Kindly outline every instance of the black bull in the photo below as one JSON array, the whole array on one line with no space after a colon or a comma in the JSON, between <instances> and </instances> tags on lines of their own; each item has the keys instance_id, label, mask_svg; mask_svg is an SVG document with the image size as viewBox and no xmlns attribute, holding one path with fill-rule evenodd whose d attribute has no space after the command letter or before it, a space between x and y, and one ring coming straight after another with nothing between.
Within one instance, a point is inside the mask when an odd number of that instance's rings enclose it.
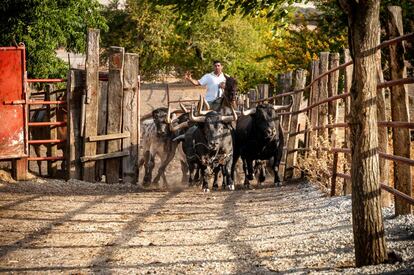
<instances>
[{"instance_id":1,"label":"black bull","mask_svg":"<svg viewBox=\"0 0 414 275\"><path fill-rule=\"evenodd\" d=\"M255 108L243 113L237 122L235 133L235 143L232 168L231 173L233 180L236 161L241 157L243 162L243 168L245 175L244 185L249 188L249 180L252 180L254 176L253 165L253 161L258 160L273 160L272 164L272 168L274 172L274 183L276 187L280 181L278 173L280 161L282 157L284 142L284 138L280 120L281 116L277 114L277 111L289 108L291 106L277 106L269 104L260 104ZM264 175L258 179L264 182Z\"/></svg>"},{"instance_id":2,"label":"black bull","mask_svg":"<svg viewBox=\"0 0 414 275\"><path fill-rule=\"evenodd\" d=\"M190 184L192 180L192 174L195 169L200 169L203 190L208 192L208 168L214 172L213 190L218 188L217 181L218 172L222 170L223 176L223 186L230 190L234 190L234 184L230 174L233 156L233 144L234 140L233 131L229 122L238 118L234 112L233 116L224 116L212 110L204 116L195 118L191 114L190 117L197 125L191 128L185 133L184 138L183 149L185 153L190 172Z\"/></svg>"}]
</instances>

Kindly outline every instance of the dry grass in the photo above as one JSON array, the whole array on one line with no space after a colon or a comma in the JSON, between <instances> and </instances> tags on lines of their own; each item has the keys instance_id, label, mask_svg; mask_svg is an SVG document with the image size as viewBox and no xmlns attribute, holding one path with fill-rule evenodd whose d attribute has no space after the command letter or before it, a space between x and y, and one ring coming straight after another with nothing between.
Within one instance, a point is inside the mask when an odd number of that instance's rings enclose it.
<instances>
[{"instance_id":1,"label":"dry grass","mask_svg":"<svg viewBox=\"0 0 414 275\"><path fill-rule=\"evenodd\" d=\"M298 166L300 170L304 172L309 181L319 186L323 192L329 194L331 190L334 154L330 150L335 146L331 140L329 139L327 135L320 135L316 134L310 144L313 144L305 154L298 155ZM348 174L350 173L350 165L347 161L345 154L339 153L338 158L337 172ZM335 194L339 194L343 193L343 180L339 180L337 177ZM314 132L318 130L310 130ZM310 125L309 120L307 125Z\"/></svg>"}]
</instances>

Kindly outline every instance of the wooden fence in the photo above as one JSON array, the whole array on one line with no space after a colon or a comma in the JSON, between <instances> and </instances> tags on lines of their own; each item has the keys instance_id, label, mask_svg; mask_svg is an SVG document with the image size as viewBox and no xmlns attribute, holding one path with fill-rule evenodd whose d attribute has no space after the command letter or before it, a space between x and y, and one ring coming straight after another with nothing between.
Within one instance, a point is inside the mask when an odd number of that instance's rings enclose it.
<instances>
[{"instance_id":1,"label":"wooden fence","mask_svg":"<svg viewBox=\"0 0 414 275\"><path fill-rule=\"evenodd\" d=\"M304 70L295 70L293 85L281 85L281 92L271 97L257 99L257 93L250 97L253 104L268 101L276 101L284 98L293 97L293 103L291 111L282 113L283 117L282 125L287 137L285 145L286 154L283 160L285 179L291 179L293 175L293 170L298 168L295 155L299 152L306 158L312 150L317 151L319 158L324 154L333 154L331 180L331 195L336 195L336 188L337 178L344 178L344 194L350 193L350 176L344 172L340 172L344 167L338 167L338 154L346 154L346 158L350 163L350 152L348 118L350 111L350 91L352 79L352 62L349 56L349 51L345 49L344 56L345 63L339 66L339 53L320 53L318 60L312 61L311 82L305 87L306 77ZM414 33L403 35L395 31L390 31L390 37L395 37L380 44L376 49L390 47L389 61L391 73L391 81L381 81L382 75L381 69L377 70L379 78L377 102L378 112L380 170L381 174L380 180L382 189L395 195L395 202L396 214L404 214L411 213L411 206L414 202L412 195L412 183L411 166L414 166L414 160L410 158L410 151L411 145L409 129L414 129L414 123L409 122L408 109L408 99L404 84L414 83L414 77L406 77L403 59L401 55L404 51L402 41L414 39ZM387 176L388 168L386 160L394 161L394 188L388 184L389 180ZM389 103L392 121L387 121L385 90L388 86L391 99ZM298 129L298 114L306 114L308 120L303 130ZM388 153L387 127L392 129L393 154ZM340 71L344 77L344 89L338 95L338 81ZM339 123L338 101L342 99L342 107L344 111L343 121ZM289 83L292 79L292 73L279 76L282 83ZM308 105L301 109L303 94L309 90ZM344 138L341 143L337 134L341 128ZM299 135L302 135L303 146L299 147L297 140ZM328 146L318 143L317 139L328 140ZM383 203L388 204L389 202L383 192Z\"/></svg>"},{"instance_id":2,"label":"wooden fence","mask_svg":"<svg viewBox=\"0 0 414 275\"><path fill-rule=\"evenodd\" d=\"M74 179L82 179L89 182L102 181L109 183L137 183L137 169L139 140L138 135L139 93L138 56L135 54L125 53L122 47L110 47L109 52L109 65L108 72L100 72L99 59L99 30L88 30L88 44L86 66L86 70L70 70L68 77L67 93L68 111L68 140L67 165L68 177Z\"/></svg>"}]
</instances>

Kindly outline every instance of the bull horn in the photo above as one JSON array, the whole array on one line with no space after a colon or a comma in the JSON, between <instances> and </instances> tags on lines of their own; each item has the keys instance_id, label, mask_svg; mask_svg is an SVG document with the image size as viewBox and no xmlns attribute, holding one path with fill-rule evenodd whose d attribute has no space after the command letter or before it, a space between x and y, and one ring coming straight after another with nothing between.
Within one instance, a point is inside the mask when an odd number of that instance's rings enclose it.
<instances>
[{"instance_id":1,"label":"bull horn","mask_svg":"<svg viewBox=\"0 0 414 275\"><path fill-rule=\"evenodd\" d=\"M189 121L185 121L185 122L178 124L180 125L172 126L171 124L170 128L171 132L176 132L184 128L187 128L189 125Z\"/></svg>"},{"instance_id":2,"label":"bull horn","mask_svg":"<svg viewBox=\"0 0 414 275\"><path fill-rule=\"evenodd\" d=\"M202 96L200 94L199 100L197 113L200 114L202 110L203 104Z\"/></svg>"},{"instance_id":3,"label":"bull horn","mask_svg":"<svg viewBox=\"0 0 414 275\"><path fill-rule=\"evenodd\" d=\"M206 110L210 110L211 109L209 104L205 98L206 97L203 97L203 101L205 106L206 106Z\"/></svg>"},{"instance_id":4,"label":"bull horn","mask_svg":"<svg viewBox=\"0 0 414 275\"><path fill-rule=\"evenodd\" d=\"M170 115L171 117L171 109L169 104L168 106L167 114L166 118L166 122L167 124L171 124L172 123L171 119Z\"/></svg>"},{"instance_id":5,"label":"bull horn","mask_svg":"<svg viewBox=\"0 0 414 275\"><path fill-rule=\"evenodd\" d=\"M205 117L203 116L199 117L195 117L194 114L193 110L193 106L192 105L191 110L189 114L190 121L197 122L201 122L199 123L205 122Z\"/></svg>"},{"instance_id":6,"label":"bull horn","mask_svg":"<svg viewBox=\"0 0 414 275\"><path fill-rule=\"evenodd\" d=\"M242 115L245 116L253 114L256 112L256 108L251 108L246 111L244 108L244 107L243 105L242 111Z\"/></svg>"},{"instance_id":7,"label":"bull horn","mask_svg":"<svg viewBox=\"0 0 414 275\"><path fill-rule=\"evenodd\" d=\"M150 118L152 118L152 113L147 113L149 114L146 114L140 117L140 121L142 121L146 120Z\"/></svg>"},{"instance_id":8,"label":"bull horn","mask_svg":"<svg viewBox=\"0 0 414 275\"><path fill-rule=\"evenodd\" d=\"M222 122L227 122L236 121L237 119L237 115L233 107L231 107L232 115L230 116L220 116L220 120L224 121Z\"/></svg>"},{"instance_id":9,"label":"bull horn","mask_svg":"<svg viewBox=\"0 0 414 275\"><path fill-rule=\"evenodd\" d=\"M184 113L188 113L189 112L187 108L181 103L179 105L181 109Z\"/></svg>"},{"instance_id":10,"label":"bull horn","mask_svg":"<svg viewBox=\"0 0 414 275\"><path fill-rule=\"evenodd\" d=\"M290 96L290 101L289 105L273 105L273 109L276 111L289 109L293 104L293 98L294 97Z\"/></svg>"}]
</instances>

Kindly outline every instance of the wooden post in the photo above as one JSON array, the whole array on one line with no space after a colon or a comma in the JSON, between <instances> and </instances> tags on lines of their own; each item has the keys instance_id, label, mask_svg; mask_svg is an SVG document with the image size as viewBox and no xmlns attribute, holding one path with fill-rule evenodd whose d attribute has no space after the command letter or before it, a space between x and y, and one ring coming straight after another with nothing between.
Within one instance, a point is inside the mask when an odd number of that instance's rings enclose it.
<instances>
[{"instance_id":1,"label":"wooden post","mask_svg":"<svg viewBox=\"0 0 414 275\"><path fill-rule=\"evenodd\" d=\"M281 121L282 129L283 130L285 139L284 140L284 144L283 148L287 148L287 143L289 139L289 135L291 115L285 115L281 117ZM289 72L285 74L282 82L283 88L282 93L285 93L291 91L292 85L292 72ZM283 167L282 165L280 171L281 175L285 174L286 167L287 149L283 150L282 158L281 162L286 164ZM282 100L282 105L286 105L290 104L291 97L289 96L287 97L283 97Z\"/></svg>"},{"instance_id":2,"label":"wooden post","mask_svg":"<svg viewBox=\"0 0 414 275\"><path fill-rule=\"evenodd\" d=\"M27 180L28 163L27 158L21 158L17 159L13 159L12 162L12 176L16 181Z\"/></svg>"},{"instance_id":3,"label":"wooden post","mask_svg":"<svg viewBox=\"0 0 414 275\"><path fill-rule=\"evenodd\" d=\"M267 84L258 84L258 98L261 99L267 98L269 95L269 85Z\"/></svg>"},{"instance_id":4,"label":"wooden post","mask_svg":"<svg viewBox=\"0 0 414 275\"><path fill-rule=\"evenodd\" d=\"M131 137L123 139L122 144L123 151L129 151L129 156L123 158L122 166L123 176L123 182L128 183L137 184L138 156L138 144L137 127L139 123L138 119L137 110L138 82L138 55L127 53L125 55L124 78L124 88L122 132L129 132ZM169 96L168 101L169 103Z\"/></svg>"},{"instance_id":5,"label":"wooden post","mask_svg":"<svg viewBox=\"0 0 414 275\"><path fill-rule=\"evenodd\" d=\"M137 82L138 87L137 94L137 99L136 97L137 103L137 122L138 120L137 127L137 145L138 149L137 156L137 160L139 160L141 158L139 150L140 146L141 136L141 125L140 121L141 115L141 91L140 89L141 85L140 79L140 75L138 75ZM139 178L139 166L137 169L137 181Z\"/></svg>"},{"instance_id":6,"label":"wooden post","mask_svg":"<svg viewBox=\"0 0 414 275\"><path fill-rule=\"evenodd\" d=\"M109 67L108 90L108 111L107 134L111 134L120 133L121 129L122 115L123 91L123 79L124 57L124 48L120 47L110 47L109 56ZM115 158L106 160L106 173L107 183L118 183L119 181L120 159ZM121 140L111 140L113 141L108 141L107 152L110 153L114 153L121 150Z\"/></svg>"},{"instance_id":7,"label":"wooden post","mask_svg":"<svg viewBox=\"0 0 414 275\"><path fill-rule=\"evenodd\" d=\"M284 176L284 180L287 180L293 178L294 167L296 160L296 152L290 154L289 151L294 149L297 145L296 146L297 135L288 137L287 146L287 154L285 170ZM306 74L304 70L300 69L295 72L294 86L294 90L299 90L304 88L306 83ZM294 112L299 110L302 100L302 96L303 92L298 92L293 96L293 100L292 111ZM299 114L295 115L292 115L290 125L290 133L297 131L298 122Z\"/></svg>"},{"instance_id":8,"label":"wooden post","mask_svg":"<svg viewBox=\"0 0 414 275\"><path fill-rule=\"evenodd\" d=\"M353 69L353 65L350 65L345 68L344 77L345 75L344 88L344 93L349 93L351 89L352 81ZM350 96L344 99L344 122L349 122L350 112ZM344 179L344 195L351 194L352 192L352 183L350 179ZM345 134L344 138L345 142L344 146L347 148L351 148L350 139L350 128L346 126L345 130ZM344 49L344 63L351 61L351 58L349 49ZM347 161L349 168L351 164L351 155L346 153L345 157Z\"/></svg>"},{"instance_id":9,"label":"wooden post","mask_svg":"<svg viewBox=\"0 0 414 275\"><path fill-rule=\"evenodd\" d=\"M99 112L98 121L98 126L97 131L98 135L105 135L106 131L108 112L107 114L108 106L108 81L100 81L100 92L98 96L98 108ZM101 181L102 177L105 173L105 160L97 160L96 163L96 176L97 180ZM97 154L104 154L106 150L106 141L97 141Z\"/></svg>"},{"instance_id":10,"label":"wooden post","mask_svg":"<svg viewBox=\"0 0 414 275\"><path fill-rule=\"evenodd\" d=\"M318 106L318 127L325 126L328 122L328 104L326 103ZM320 79L319 84L319 101L320 101L327 98L328 96L328 76L325 76ZM329 61L329 52L321 52L320 55L320 74L322 74L328 71ZM319 137L325 140L328 136L328 129L324 128L319 130L318 131L318 137Z\"/></svg>"},{"instance_id":11,"label":"wooden post","mask_svg":"<svg viewBox=\"0 0 414 275\"><path fill-rule=\"evenodd\" d=\"M377 113L378 121L387 121L386 103L385 94L385 89L377 89ZM379 151L384 153L388 153L388 127L378 127L378 139ZM389 161L383 158L379 158L380 176L380 182L386 185L390 185L389 178ZM378 83L384 82L384 80L381 62L381 51L377 51L377 77ZM381 203L383 207L387 207L391 205L391 193L381 190Z\"/></svg>"},{"instance_id":12,"label":"wooden post","mask_svg":"<svg viewBox=\"0 0 414 275\"><path fill-rule=\"evenodd\" d=\"M98 100L99 88L99 42L100 32L96 29L88 29L88 36L87 50L86 63L86 102L81 103L86 103L85 109L84 144L84 156L91 156L96 154L96 142L88 142L87 137L97 135ZM95 171L95 161L91 161L83 163L83 180L91 182L96 182Z\"/></svg>"},{"instance_id":13,"label":"wooden post","mask_svg":"<svg viewBox=\"0 0 414 275\"><path fill-rule=\"evenodd\" d=\"M250 104L251 106L249 107L254 108L256 105L256 103L252 103L253 100L254 102L257 98L256 91L255 89L249 89L248 98L249 96L249 101L251 102Z\"/></svg>"},{"instance_id":14,"label":"wooden post","mask_svg":"<svg viewBox=\"0 0 414 275\"><path fill-rule=\"evenodd\" d=\"M336 96L338 93L339 70L331 73L328 78L328 97ZM338 100L328 102L328 112L330 120L330 123L337 123ZM331 53L329 57L330 57L329 64L329 70L339 66L339 53ZM336 147L335 140L336 142L336 137L337 129L335 128L328 129L329 138L332 147Z\"/></svg>"},{"instance_id":15,"label":"wooden post","mask_svg":"<svg viewBox=\"0 0 414 275\"><path fill-rule=\"evenodd\" d=\"M83 143L80 135L81 131L80 127L81 115L82 95L84 94L85 84L83 80L82 71L73 69L68 72L67 81L67 112L67 131L66 154L66 170L67 172L66 179L81 179L82 169L82 165L80 162L80 157L82 156L83 148Z\"/></svg>"},{"instance_id":16,"label":"wooden post","mask_svg":"<svg viewBox=\"0 0 414 275\"><path fill-rule=\"evenodd\" d=\"M55 92L53 90L53 85L49 83L46 87L45 99L51 101L55 101L57 100L57 96ZM55 177L57 173L57 162L55 161L47 161L47 174L52 177ZM57 107L52 105L47 105L48 111L48 120L51 122L55 122L57 121L56 116ZM47 149L47 156L49 157L53 156L57 156L57 146L53 144L48 144ZM49 130L49 136L48 134L49 139L56 139L58 138L57 134L57 130L56 126L49 126L51 127L46 130Z\"/></svg>"},{"instance_id":17,"label":"wooden post","mask_svg":"<svg viewBox=\"0 0 414 275\"><path fill-rule=\"evenodd\" d=\"M318 118L318 109L319 108L315 107L309 112L309 117L310 123L309 128L310 126L311 130L308 134L308 146L309 148L313 148L316 144L317 132L314 130L316 126L317 128ZM309 106L319 101L319 85L317 80L316 82L312 84L311 89L310 97L308 102L308 106ZM314 81L319 75L319 60L314 60L312 63L312 73L311 80Z\"/></svg>"},{"instance_id":18,"label":"wooden post","mask_svg":"<svg viewBox=\"0 0 414 275\"><path fill-rule=\"evenodd\" d=\"M407 91L405 85L399 85L391 87L391 113L393 121L409 121L408 104L409 104ZM390 45L390 63L391 79L394 80L404 78L406 77L406 68L404 62L405 47L401 42L396 44ZM411 167L407 165L398 162L394 162L394 181L396 189L412 197L411 172ZM410 158L410 148L411 146L409 129L401 128L393 128L393 143L394 155ZM394 38L403 35L402 12L401 7L395 6L390 6L387 8L389 18L387 26L387 31L389 38ZM395 202L395 215L410 214L412 210L410 204L396 197Z\"/></svg>"},{"instance_id":19,"label":"wooden post","mask_svg":"<svg viewBox=\"0 0 414 275\"><path fill-rule=\"evenodd\" d=\"M330 195L333 196L335 196L336 190L336 181L337 175L338 157L338 152L334 152L333 164L332 171L333 169L331 180L331 191Z\"/></svg>"}]
</instances>

